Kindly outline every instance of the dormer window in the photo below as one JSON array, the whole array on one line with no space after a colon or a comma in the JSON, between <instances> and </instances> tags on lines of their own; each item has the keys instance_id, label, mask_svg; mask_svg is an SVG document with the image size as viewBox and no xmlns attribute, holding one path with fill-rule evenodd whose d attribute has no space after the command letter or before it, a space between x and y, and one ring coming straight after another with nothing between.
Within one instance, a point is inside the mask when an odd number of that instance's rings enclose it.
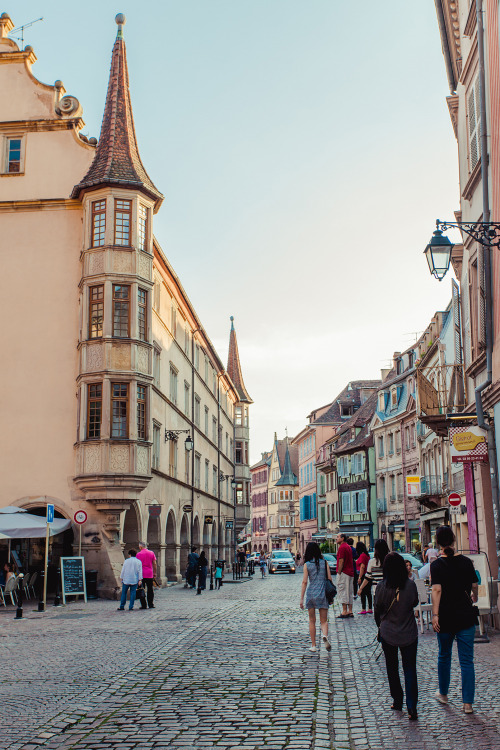
<instances>
[{"instance_id":1,"label":"dormer window","mask_svg":"<svg viewBox=\"0 0 500 750\"><path fill-rule=\"evenodd\" d=\"M348 417L352 415L352 409L351 405L342 405L341 408L341 417Z\"/></svg>"},{"instance_id":2,"label":"dormer window","mask_svg":"<svg viewBox=\"0 0 500 750\"><path fill-rule=\"evenodd\" d=\"M24 172L23 155L24 138L20 137L14 138L6 138L5 143L4 162L2 171L7 174L18 174Z\"/></svg>"},{"instance_id":3,"label":"dormer window","mask_svg":"<svg viewBox=\"0 0 500 750\"><path fill-rule=\"evenodd\" d=\"M392 389L391 394L391 405L392 407L396 407L398 402L398 398L397 389Z\"/></svg>"},{"instance_id":4,"label":"dormer window","mask_svg":"<svg viewBox=\"0 0 500 750\"><path fill-rule=\"evenodd\" d=\"M408 364L409 368L412 368L414 365L414 354L413 352L409 352L408 357Z\"/></svg>"}]
</instances>

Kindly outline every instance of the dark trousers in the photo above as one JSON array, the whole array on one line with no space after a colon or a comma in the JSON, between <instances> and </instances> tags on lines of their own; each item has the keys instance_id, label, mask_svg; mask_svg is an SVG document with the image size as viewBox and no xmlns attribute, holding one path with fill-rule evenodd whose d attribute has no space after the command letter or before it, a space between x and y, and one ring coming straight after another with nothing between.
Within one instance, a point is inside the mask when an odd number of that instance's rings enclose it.
<instances>
[{"instance_id":1,"label":"dark trousers","mask_svg":"<svg viewBox=\"0 0 500 750\"><path fill-rule=\"evenodd\" d=\"M356 570L355 573L353 577L353 596L355 597L357 596L358 586L358 580Z\"/></svg>"},{"instance_id":2,"label":"dark trousers","mask_svg":"<svg viewBox=\"0 0 500 750\"><path fill-rule=\"evenodd\" d=\"M402 708L404 696L399 674L398 649L401 651L402 663L405 683L406 703L408 710L415 710L417 706L418 696L418 687L416 666L416 662L418 642L418 637L413 643L407 646L401 647L391 645L382 640L382 647L384 652L391 696L396 708Z\"/></svg>"},{"instance_id":3,"label":"dark trousers","mask_svg":"<svg viewBox=\"0 0 500 750\"><path fill-rule=\"evenodd\" d=\"M146 591L147 603L149 607L153 606L154 599L153 578L142 578L143 586Z\"/></svg>"},{"instance_id":4,"label":"dark trousers","mask_svg":"<svg viewBox=\"0 0 500 750\"><path fill-rule=\"evenodd\" d=\"M368 581L366 585L360 593L361 603L362 610L372 609L372 583ZM365 605L368 601L368 607Z\"/></svg>"}]
</instances>

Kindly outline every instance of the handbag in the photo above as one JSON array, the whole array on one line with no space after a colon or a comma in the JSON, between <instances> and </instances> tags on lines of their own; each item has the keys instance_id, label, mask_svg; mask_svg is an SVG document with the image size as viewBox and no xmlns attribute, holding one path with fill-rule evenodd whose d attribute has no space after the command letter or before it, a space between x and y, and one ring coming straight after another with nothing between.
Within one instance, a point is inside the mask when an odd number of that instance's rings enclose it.
<instances>
[{"instance_id":1,"label":"handbag","mask_svg":"<svg viewBox=\"0 0 500 750\"><path fill-rule=\"evenodd\" d=\"M327 563L325 559L325 573L326 577L325 586L325 595L327 600L330 605L332 604L337 593L337 589L333 582L328 578L328 574Z\"/></svg>"}]
</instances>

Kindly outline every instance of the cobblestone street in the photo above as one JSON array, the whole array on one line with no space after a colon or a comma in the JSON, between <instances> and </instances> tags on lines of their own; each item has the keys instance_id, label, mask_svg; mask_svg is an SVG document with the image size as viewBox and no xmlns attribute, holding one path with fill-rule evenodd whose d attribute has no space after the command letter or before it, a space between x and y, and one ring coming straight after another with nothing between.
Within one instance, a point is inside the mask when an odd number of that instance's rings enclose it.
<instances>
[{"instance_id":1,"label":"cobblestone street","mask_svg":"<svg viewBox=\"0 0 500 750\"><path fill-rule=\"evenodd\" d=\"M375 662L374 645L364 649L376 633L371 616L360 616L348 621L335 620L336 611L330 611L331 654L322 649L316 655L308 652L307 615L298 608L301 575L284 575L224 585L221 591L206 592L200 597L178 585L157 593L155 610L116 612L116 602L100 601L76 603L41 614L29 611L26 620L15 623L13 607L0 613L0 648L3 672L0 694L2 721L1 750L104 750L118 748L123 750L237 748L368 750L463 750L500 749L500 702L497 694L500 675L500 635L476 647L477 694L474 715L462 714L455 660L449 706L444 708L431 697L436 689L436 640L430 631L421 636L418 659L420 679L419 722L410 723L406 715L391 712L383 658Z\"/></svg>"}]
</instances>

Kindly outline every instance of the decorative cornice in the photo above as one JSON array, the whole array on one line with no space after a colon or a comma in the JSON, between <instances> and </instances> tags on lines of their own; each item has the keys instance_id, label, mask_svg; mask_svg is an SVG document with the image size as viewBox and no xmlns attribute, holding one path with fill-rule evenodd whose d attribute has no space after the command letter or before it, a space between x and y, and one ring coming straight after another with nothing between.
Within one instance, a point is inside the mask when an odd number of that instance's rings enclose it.
<instances>
[{"instance_id":1,"label":"decorative cornice","mask_svg":"<svg viewBox=\"0 0 500 750\"><path fill-rule=\"evenodd\" d=\"M455 136L458 141L458 118L459 102L459 98L458 94L453 94L447 97L447 103L452 124Z\"/></svg>"},{"instance_id":2,"label":"decorative cornice","mask_svg":"<svg viewBox=\"0 0 500 750\"><path fill-rule=\"evenodd\" d=\"M68 130L74 129L79 131L84 125L84 121L80 116L75 118L57 119L49 120L43 119L11 121L4 121L0 123L0 132L5 133L12 133L45 132L49 131ZM85 144L94 149L95 147L91 144Z\"/></svg>"},{"instance_id":3,"label":"decorative cornice","mask_svg":"<svg viewBox=\"0 0 500 750\"><path fill-rule=\"evenodd\" d=\"M25 211L52 210L59 210L63 209L70 210L82 210L82 204L77 200L59 198L61 199L45 199L17 201L6 201L0 202L0 212Z\"/></svg>"}]
</instances>

